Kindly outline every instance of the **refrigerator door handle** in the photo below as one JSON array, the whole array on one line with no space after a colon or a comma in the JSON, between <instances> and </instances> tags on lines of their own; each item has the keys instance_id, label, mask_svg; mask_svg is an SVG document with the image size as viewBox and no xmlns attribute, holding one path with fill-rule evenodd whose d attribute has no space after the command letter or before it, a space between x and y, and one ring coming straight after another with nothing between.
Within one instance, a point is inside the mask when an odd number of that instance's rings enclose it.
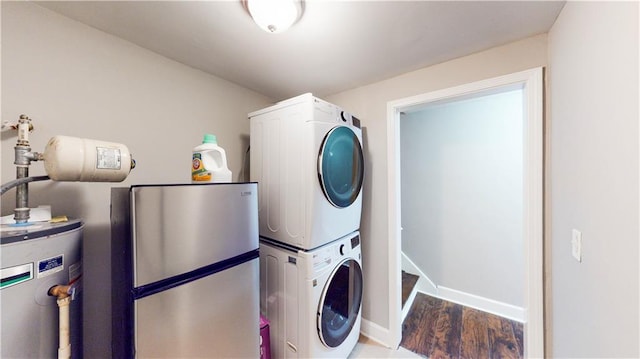
<instances>
[{"instance_id":1,"label":"refrigerator door handle","mask_svg":"<svg viewBox=\"0 0 640 359\"><path fill-rule=\"evenodd\" d=\"M222 271L231 268L259 257L259 249L254 250L231 258L184 273L158 281L138 287L132 289L133 300L137 300L163 291L177 287Z\"/></svg>"}]
</instances>

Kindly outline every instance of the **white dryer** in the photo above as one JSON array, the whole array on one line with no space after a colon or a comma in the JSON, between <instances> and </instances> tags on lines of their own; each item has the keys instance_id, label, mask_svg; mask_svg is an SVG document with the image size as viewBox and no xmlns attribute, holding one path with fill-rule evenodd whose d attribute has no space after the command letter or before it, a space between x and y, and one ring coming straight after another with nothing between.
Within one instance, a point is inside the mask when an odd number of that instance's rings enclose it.
<instances>
[{"instance_id":1,"label":"white dryer","mask_svg":"<svg viewBox=\"0 0 640 359\"><path fill-rule=\"evenodd\" d=\"M260 295L261 313L269 319L272 357L277 358L346 358L356 345L360 332L363 283L359 232L356 232L311 251L296 250L275 242L260 240L260 272L261 280Z\"/></svg>"},{"instance_id":2,"label":"white dryer","mask_svg":"<svg viewBox=\"0 0 640 359\"><path fill-rule=\"evenodd\" d=\"M361 191L364 174L364 162L360 121L337 106L319 99L308 93L279 103L273 106L249 114L250 124L250 180L258 182L259 208L259 230L261 236L302 249L313 249L359 229L362 205Z\"/></svg>"}]
</instances>

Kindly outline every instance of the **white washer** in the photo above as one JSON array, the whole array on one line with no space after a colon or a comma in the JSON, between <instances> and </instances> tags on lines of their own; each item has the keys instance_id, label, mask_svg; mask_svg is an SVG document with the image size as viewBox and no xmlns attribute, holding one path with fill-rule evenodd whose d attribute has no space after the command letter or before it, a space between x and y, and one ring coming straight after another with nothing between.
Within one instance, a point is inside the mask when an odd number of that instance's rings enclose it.
<instances>
[{"instance_id":1,"label":"white washer","mask_svg":"<svg viewBox=\"0 0 640 359\"><path fill-rule=\"evenodd\" d=\"M364 176L364 163L362 143L362 133L359 120L336 106L315 97L308 93L279 103L273 106L249 114L250 124L250 181L258 182L259 208L259 230L261 236L302 249L313 249L359 229L362 204L361 190Z\"/></svg>"},{"instance_id":2,"label":"white washer","mask_svg":"<svg viewBox=\"0 0 640 359\"><path fill-rule=\"evenodd\" d=\"M296 250L285 247L278 243L262 240L260 244L260 264L261 286L260 291L261 313L269 318L272 358L346 358L356 345L360 333L363 284L359 233L356 232L311 251Z\"/></svg>"}]
</instances>

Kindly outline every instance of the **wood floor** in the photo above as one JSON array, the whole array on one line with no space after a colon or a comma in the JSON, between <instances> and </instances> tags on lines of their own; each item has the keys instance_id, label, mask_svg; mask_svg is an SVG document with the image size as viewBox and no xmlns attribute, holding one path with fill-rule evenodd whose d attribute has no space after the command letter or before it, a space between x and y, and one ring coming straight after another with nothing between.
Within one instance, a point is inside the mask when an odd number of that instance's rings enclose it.
<instances>
[{"instance_id":1,"label":"wood floor","mask_svg":"<svg viewBox=\"0 0 640 359\"><path fill-rule=\"evenodd\" d=\"M523 358L523 324L443 300L421 293L417 293L415 300L403 324L403 335L401 346L414 352L432 359L449 358L467 358L471 359L498 358Z\"/></svg>"}]
</instances>

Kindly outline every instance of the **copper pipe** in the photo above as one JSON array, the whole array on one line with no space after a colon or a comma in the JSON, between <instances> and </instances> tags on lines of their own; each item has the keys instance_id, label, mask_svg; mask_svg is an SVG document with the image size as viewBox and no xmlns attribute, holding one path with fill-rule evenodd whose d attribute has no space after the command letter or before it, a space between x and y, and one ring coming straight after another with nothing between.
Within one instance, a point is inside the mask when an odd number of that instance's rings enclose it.
<instances>
[{"instance_id":1,"label":"copper pipe","mask_svg":"<svg viewBox=\"0 0 640 359\"><path fill-rule=\"evenodd\" d=\"M51 287L48 291L48 295L51 296L57 297L57 299L63 299L70 296L70 294L69 294L71 286L67 285L58 285Z\"/></svg>"}]
</instances>

